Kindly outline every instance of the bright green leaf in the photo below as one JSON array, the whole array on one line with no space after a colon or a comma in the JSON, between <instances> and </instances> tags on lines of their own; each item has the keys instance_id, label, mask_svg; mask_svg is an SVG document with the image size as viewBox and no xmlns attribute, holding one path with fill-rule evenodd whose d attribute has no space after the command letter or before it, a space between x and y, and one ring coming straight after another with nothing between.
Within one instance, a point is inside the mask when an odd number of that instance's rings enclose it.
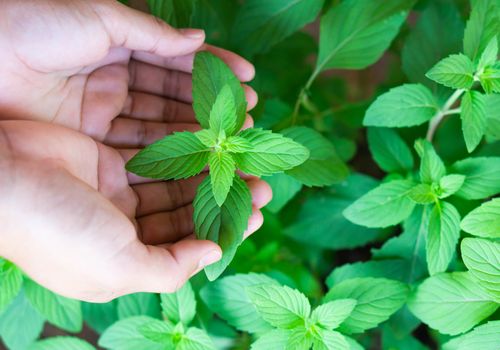
<instances>
[{"instance_id":1,"label":"bright green leaf","mask_svg":"<svg viewBox=\"0 0 500 350\"><path fill-rule=\"evenodd\" d=\"M469 213L463 220L461 223L461 228L466 232L476 236L488 238L500 238L500 198L497 198L483 204Z\"/></svg>"},{"instance_id":2,"label":"bright green leaf","mask_svg":"<svg viewBox=\"0 0 500 350\"><path fill-rule=\"evenodd\" d=\"M384 128L368 128L368 142L371 153L374 159L381 168L387 172L406 172L413 169L413 157L409 148L395 130Z\"/></svg>"},{"instance_id":3,"label":"bright green leaf","mask_svg":"<svg viewBox=\"0 0 500 350\"><path fill-rule=\"evenodd\" d=\"M500 93L500 62L498 62L490 67L486 67L482 74L481 74L479 78L482 86L486 93L489 94L496 93Z\"/></svg>"},{"instance_id":4,"label":"bright green leaf","mask_svg":"<svg viewBox=\"0 0 500 350\"><path fill-rule=\"evenodd\" d=\"M78 338L72 337L60 336L39 341L30 346L27 350L63 350L95 350L95 348L90 344Z\"/></svg>"},{"instance_id":5,"label":"bright green leaf","mask_svg":"<svg viewBox=\"0 0 500 350\"><path fill-rule=\"evenodd\" d=\"M160 318L160 305L158 296L156 294L148 293L138 293L134 294L131 294L118 298L117 312L119 319L123 319L134 316L148 316L156 318Z\"/></svg>"},{"instance_id":6,"label":"bright green leaf","mask_svg":"<svg viewBox=\"0 0 500 350\"><path fill-rule=\"evenodd\" d=\"M462 99L461 108L462 129L468 151L471 152L479 145L486 129L486 123L487 115L486 117L484 95L476 91L468 91Z\"/></svg>"},{"instance_id":7,"label":"bright green leaf","mask_svg":"<svg viewBox=\"0 0 500 350\"><path fill-rule=\"evenodd\" d=\"M313 341L314 346L313 349L316 350L347 350L351 349L350 345L345 337L341 333L330 330L318 329L317 334Z\"/></svg>"},{"instance_id":8,"label":"bright green leaf","mask_svg":"<svg viewBox=\"0 0 500 350\"><path fill-rule=\"evenodd\" d=\"M358 302L354 299L338 299L326 303L319 306L312 312L311 317L311 321L315 323L326 329L331 330L335 329L351 314L355 307Z\"/></svg>"},{"instance_id":9,"label":"bright green leaf","mask_svg":"<svg viewBox=\"0 0 500 350\"><path fill-rule=\"evenodd\" d=\"M452 167L453 173L461 174L466 176L464 183L456 195L470 200L477 199L483 199L494 195L500 192L500 157L478 157L476 158L469 158L456 162Z\"/></svg>"},{"instance_id":10,"label":"bright green leaf","mask_svg":"<svg viewBox=\"0 0 500 350\"><path fill-rule=\"evenodd\" d=\"M181 322L186 326L190 325L196 314L196 302L195 295L190 283L188 282L180 289L177 292L168 294L161 294L161 307L166 318L174 324Z\"/></svg>"},{"instance_id":11,"label":"bright green leaf","mask_svg":"<svg viewBox=\"0 0 500 350\"><path fill-rule=\"evenodd\" d=\"M0 261L0 313L12 302L19 293L22 287L23 282L23 278L22 273L15 265L5 260L2 264Z\"/></svg>"},{"instance_id":12,"label":"bright green leaf","mask_svg":"<svg viewBox=\"0 0 500 350\"><path fill-rule=\"evenodd\" d=\"M189 328L186 333L185 337L180 341L175 350L215 350L214 344L206 332L200 329L196 328Z\"/></svg>"},{"instance_id":13,"label":"bright green leaf","mask_svg":"<svg viewBox=\"0 0 500 350\"><path fill-rule=\"evenodd\" d=\"M165 348L173 347L173 335L175 331L174 325L167 321L157 320L152 321L143 325L138 328L140 334L144 336L147 339L152 341L156 343L161 343Z\"/></svg>"},{"instance_id":14,"label":"bright green leaf","mask_svg":"<svg viewBox=\"0 0 500 350\"><path fill-rule=\"evenodd\" d=\"M144 350L164 350L164 347L160 344L152 341L144 337L140 332L140 328L152 322L159 321L146 316L137 316L122 320L114 324L103 333L99 340L99 346L111 350L135 350L139 349Z\"/></svg>"},{"instance_id":15,"label":"bright green leaf","mask_svg":"<svg viewBox=\"0 0 500 350\"><path fill-rule=\"evenodd\" d=\"M442 85L455 89L467 89L471 88L474 81L475 66L473 62L466 56L462 54L454 54L438 62L426 75L430 79Z\"/></svg>"},{"instance_id":16,"label":"bright green leaf","mask_svg":"<svg viewBox=\"0 0 500 350\"><path fill-rule=\"evenodd\" d=\"M293 177L289 175L282 173L278 173L268 177L263 177L263 180L267 182L271 187L273 193L273 197L270 203L266 207L266 209L274 213L278 212L300 191L302 187L302 183L297 180Z\"/></svg>"},{"instance_id":17,"label":"bright green leaf","mask_svg":"<svg viewBox=\"0 0 500 350\"><path fill-rule=\"evenodd\" d=\"M228 136L237 131L235 130L236 120L236 108L234 96L229 85L225 85L218 94L210 112L210 117L209 121L210 129L218 136L223 134Z\"/></svg>"},{"instance_id":18,"label":"bright green leaf","mask_svg":"<svg viewBox=\"0 0 500 350\"><path fill-rule=\"evenodd\" d=\"M439 195L438 193L439 198L446 198L456 193L462 187L465 180L465 175L451 174L445 176L440 179L439 184Z\"/></svg>"},{"instance_id":19,"label":"bright green leaf","mask_svg":"<svg viewBox=\"0 0 500 350\"><path fill-rule=\"evenodd\" d=\"M491 321L477 327L468 333L458 337L454 338L443 345L443 350L469 350L473 349L484 350L497 350L500 343L500 321Z\"/></svg>"},{"instance_id":20,"label":"bright green leaf","mask_svg":"<svg viewBox=\"0 0 500 350\"><path fill-rule=\"evenodd\" d=\"M230 154L223 152L214 152L210 153L209 160L211 184L214 197L218 205L222 206L231 188L235 174L236 167L234 159Z\"/></svg>"},{"instance_id":21,"label":"bright green leaf","mask_svg":"<svg viewBox=\"0 0 500 350\"><path fill-rule=\"evenodd\" d=\"M286 350L286 348L291 331L289 330L275 329L271 331L258 338L258 340L251 345L251 350Z\"/></svg>"},{"instance_id":22,"label":"bright green leaf","mask_svg":"<svg viewBox=\"0 0 500 350\"><path fill-rule=\"evenodd\" d=\"M420 172L420 178L422 182L427 184L438 183L441 178L446 175L446 170L445 166L443 162L435 150L431 143L426 140L419 139L415 143L415 148L421 159Z\"/></svg>"},{"instance_id":23,"label":"bright green leaf","mask_svg":"<svg viewBox=\"0 0 500 350\"><path fill-rule=\"evenodd\" d=\"M429 204L434 203L437 199L437 197L433 190L432 186L428 184L419 184L414 187L411 190L408 194L409 198L411 198L415 203L422 204Z\"/></svg>"},{"instance_id":24,"label":"bright green leaf","mask_svg":"<svg viewBox=\"0 0 500 350\"><path fill-rule=\"evenodd\" d=\"M498 59L499 49L497 36L495 36L495 37L491 39L481 56L478 65L477 69L480 73L487 66L495 64L495 63ZM500 32L500 28L499 26L499 30Z\"/></svg>"}]
</instances>

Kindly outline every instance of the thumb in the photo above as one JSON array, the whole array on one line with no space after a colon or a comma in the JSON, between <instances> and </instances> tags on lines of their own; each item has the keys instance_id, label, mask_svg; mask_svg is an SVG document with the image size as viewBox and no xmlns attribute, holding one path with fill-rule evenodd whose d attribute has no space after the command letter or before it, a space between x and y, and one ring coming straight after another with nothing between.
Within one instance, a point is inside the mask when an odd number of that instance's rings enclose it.
<instances>
[{"instance_id":1,"label":"thumb","mask_svg":"<svg viewBox=\"0 0 500 350\"><path fill-rule=\"evenodd\" d=\"M201 270L206 266L210 265L220 260L222 256L221 248L213 242L205 240L185 239L167 247L155 246L146 246L147 256L143 259L136 259L141 262L142 267L138 267L139 274L135 275L141 280L137 282L135 287L141 289L136 292L172 293L182 287L188 280L192 276Z\"/></svg>"},{"instance_id":2,"label":"thumb","mask_svg":"<svg viewBox=\"0 0 500 350\"><path fill-rule=\"evenodd\" d=\"M205 34L203 30L195 29L175 29L164 22L160 19L153 16L130 8L116 1L108 1L103 3L99 2L94 6L96 12L100 17L110 38L112 46L125 48L136 51L144 51L164 57L169 57L185 55L193 52L200 48L205 39Z\"/></svg>"}]
</instances>

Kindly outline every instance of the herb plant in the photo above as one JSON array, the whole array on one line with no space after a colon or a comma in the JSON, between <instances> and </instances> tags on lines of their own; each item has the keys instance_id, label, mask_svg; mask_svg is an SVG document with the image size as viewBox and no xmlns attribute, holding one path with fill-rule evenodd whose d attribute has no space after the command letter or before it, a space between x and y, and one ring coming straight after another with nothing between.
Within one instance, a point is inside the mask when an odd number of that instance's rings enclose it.
<instances>
[{"instance_id":1,"label":"herb plant","mask_svg":"<svg viewBox=\"0 0 500 350\"><path fill-rule=\"evenodd\" d=\"M9 261L0 260L0 337L9 350L95 349L124 350L204 349L299 350L390 349L497 350L500 346L500 60L500 2L496 0L247 0L147 0L151 12L176 27L204 27L209 42L246 56L256 67L256 79L250 84L259 94L259 102L252 114L256 127L242 130L247 110L243 87L227 66L209 51L196 54L193 75L193 107L202 131L175 133L143 149L126 167L141 176L173 181L206 172L207 176L197 190L193 219L197 236L220 243L224 253L222 260L191 279L190 283L173 294L132 294L103 305L67 300L38 286ZM245 174L262 177L273 188L274 198L264 210L264 226L242 244L242 239L252 208ZM46 322L64 331L65 335L37 340ZM84 323L100 337L91 344L75 336Z\"/></svg>"}]
</instances>

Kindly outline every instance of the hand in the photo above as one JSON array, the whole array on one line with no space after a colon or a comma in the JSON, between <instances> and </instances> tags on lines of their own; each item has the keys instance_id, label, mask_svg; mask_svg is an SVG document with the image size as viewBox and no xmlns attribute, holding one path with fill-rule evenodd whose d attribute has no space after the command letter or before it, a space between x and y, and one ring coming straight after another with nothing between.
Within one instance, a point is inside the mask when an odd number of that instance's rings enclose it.
<instances>
[{"instance_id":1,"label":"hand","mask_svg":"<svg viewBox=\"0 0 500 350\"><path fill-rule=\"evenodd\" d=\"M200 30L176 30L152 16L131 9L114 0L5 0L0 3L0 114L11 119L24 119L52 122L78 130L108 145L119 147L139 147L150 143L174 131L183 130L194 131L197 127L191 105L191 73L195 51L202 49L209 50L221 57L234 71L242 81L252 80L254 73L253 66L235 54L203 44L204 32ZM256 93L245 86L250 109L257 101Z\"/></svg>"},{"instance_id":2,"label":"hand","mask_svg":"<svg viewBox=\"0 0 500 350\"><path fill-rule=\"evenodd\" d=\"M205 175L201 175L187 180L156 183L125 173L124 162L134 151L118 151L77 132L50 124L24 121L0 121L0 191L0 218L2 225L0 236L0 255L14 262L38 283L64 296L92 302L105 302L122 295L137 292L174 292L191 276L220 258L220 248L213 242L193 239L192 204L196 188ZM265 182L249 178L248 183L252 193L254 209L246 236L255 230L263 223L259 209L269 201L271 193Z\"/></svg>"}]
</instances>

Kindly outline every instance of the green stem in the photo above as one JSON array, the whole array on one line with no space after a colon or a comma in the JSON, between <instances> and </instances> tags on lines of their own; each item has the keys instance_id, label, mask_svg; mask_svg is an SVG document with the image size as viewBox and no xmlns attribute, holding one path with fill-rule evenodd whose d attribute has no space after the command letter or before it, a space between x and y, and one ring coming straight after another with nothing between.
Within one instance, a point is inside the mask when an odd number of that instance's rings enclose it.
<instances>
[{"instance_id":1,"label":"green stem","mask_svg":"<svg viewBox=\"0 0 500 350\"><path fill-rule=\"evenodd\" d=\"M462 95L465 91L464 89L460 89L455 91L431 120L428 130L426 138L431 143L437 129L443 120L446 116L452 114L456 114L460 112L460 108L454 109L450 109L455 103Z\"/></svg>"},{"instance_id":2,"label":"green stem","mask_svg":"<svg viewBox=\"0 0 500 350\"><path fill-rule=\"evenodd\" d=\"M305 85L300 92L296 101L293 112L292 117L292 125L295 125L296 123L300 108L302 105L306 97L308 92L314 81L320 72L317 67L313 72L312 74Z\"/></svg>"}]
</instances>

